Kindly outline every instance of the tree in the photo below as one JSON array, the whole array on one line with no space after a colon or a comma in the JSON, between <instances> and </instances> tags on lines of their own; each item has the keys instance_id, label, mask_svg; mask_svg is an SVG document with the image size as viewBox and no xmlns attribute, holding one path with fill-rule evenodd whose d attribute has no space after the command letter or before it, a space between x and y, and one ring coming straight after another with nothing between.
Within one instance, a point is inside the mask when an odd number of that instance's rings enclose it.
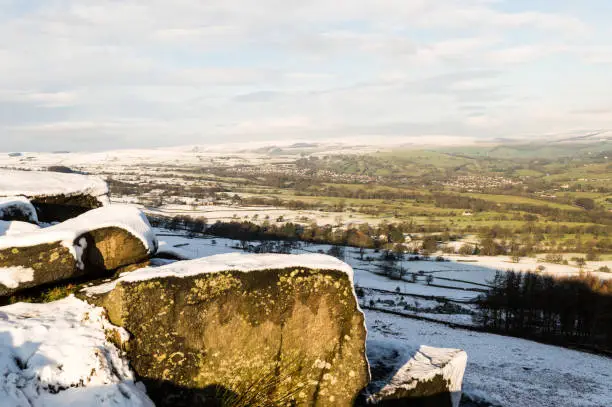
<instances>
[{"instance_id":1,"label":"tree","mask_svg":"<svg viewBox=\"0 0 612 407\"><path fill-rule=\"evenodd\" d=\"M521 253L521 249L519 244L513 241L510 246L510 256L513 263L519 263L522 256Z\"/></svg>"},{"instance_id":2,"label":"tree","mask_svg":"<svg viewBox=\"0 0 612 407\"><path fill-rule=\"evenodd\" d=\"M576 265L581 269L585 267L586 263L586 262L585 258L581 257L577 257L579 258L575 258Z\"/></svg>"},{"instance_id":3,"label":"tree","mask_svg":"<svg viewBox=\"0 0 612 407\"><path fill-rule=\"evenodd\" d=\"M486 256L495 256L501 253L501 249L498 243L496 243L494 239L490 237L488 237L481 240L480 250L480 254Z\"/></svg>"},{"instance_id":4,"label":"tree","mask_svg":"<svg viewBox=\"0 0 612 407\"><path fill-rule=\"evenodd\" d=\"M586 258L587 261L598 261L600 256L592 250L587 253Z\"/></svg>"},{"instance_id":5,"label":"tree","mask_svg":"<svg viewBox=\"0 0 612 407\"><path fill-rule=\"evenodd\" d=\"M430 285L433 283L434 279L433 275L432 274L428 274L430 275L427 275L426 280L427 284Z\"/></svg>"},{"instance_id":6,"label":"tree","mask_svg":"<svg viewBox=\"0 0 612 407\"><path fill-rule=\"evenodd\" d=\"M581 207L586 210L591 210L595 209L596 205L594 200L590 198L579 198L574 201L574 202L577 206Z\"/></svg>"},{"instance_id":7,"label":"tree","mask_svg":"<svg viewBox=\"0 0 612 407\"><path fill-rule=\"evenodd\" d=\"M470 244L463 244L459 249L459 251L458 251L460 255L465 256L474 254L474 246Z\"/></svg>"},{"instance_id":8,"label":"tree","mask_svg":"<svg viewBox=\"0 0 612 407\"><path fill-rule=\"evenodd\" d=\"M555 253L550 253L545 256L545 260L547 263L560 264L563 262L563 257L561 254Z\"/></svg>"},{"instance_id":9,"label":"tree","mask_svg":"<svg viewBox=\"0 0 612 407\"><path fill-rule=\"evenodd\" d=\"M431 253L431 252L435 252L437 249L438 239L437 237L433 235L428 235L430 236L426 236L423 240L422 247L423 251Z\"/></svg>"}]
</instances>

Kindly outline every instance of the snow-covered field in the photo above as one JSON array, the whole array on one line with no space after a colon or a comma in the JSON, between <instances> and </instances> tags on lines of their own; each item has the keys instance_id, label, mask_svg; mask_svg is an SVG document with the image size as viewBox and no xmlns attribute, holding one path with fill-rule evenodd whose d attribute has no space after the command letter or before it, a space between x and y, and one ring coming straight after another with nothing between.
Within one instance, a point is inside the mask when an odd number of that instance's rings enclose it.
<instances>
[{"instance_id":1,"label":"snow-covered field","mask_svg":"<svg viewBox=\"0 0 612 407\"><path fill-rule=\"evenodd\" d=\"M612 359L525 340L497 335L450 328L443 325L365 310L368 329L368 352L371 358L377 358L381 353L394 348L398 350L397 368L406 362L406 355L412 354L422 345L446 348L464 349L469 357L463 383L463 391L471 399L490 403L497 406L512 407L612 407Z\"/></svg>"},{"instance_id":2,"label":"snow-covered field","mask_svg":"<svg viewBox=\"0 0 612 407\"><path fill-rule=\"evenodd\" d=\"M312 210L295 210L284 208L268 206L237 206L218 204L214 205L193 207L189 205L167 205L157 208L146 208L139 205L147 214L161 216L170 216L185 215L206 218L209 224L219 221L225 222L245 220L260 224L266 221L280 224L286 222L308 225L314 222L320 225L330 224L334 225L341 224L345 226L352 224L361 224L366 223L373 224L380 223L383 219L356 213L351 214ZM277 222L279 218L283 220Z\"/></svg>"}]
</instances>

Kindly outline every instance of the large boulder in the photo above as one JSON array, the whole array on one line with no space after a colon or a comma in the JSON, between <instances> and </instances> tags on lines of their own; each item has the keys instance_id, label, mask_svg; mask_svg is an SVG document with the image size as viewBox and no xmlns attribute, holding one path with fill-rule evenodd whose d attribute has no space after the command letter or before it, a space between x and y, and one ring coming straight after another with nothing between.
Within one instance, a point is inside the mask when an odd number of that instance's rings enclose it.
<instances>
[{"instance_id":1,"label":"large boulder","mask_svg":"<svg viewBox=\"0 0 612 407\"><path fill-rule=\"evenodd\" d=\"M147 391L158 407L169 406L247 405L260 406L290 405L307 406L352 406L360 392L368 383L369 373L365 350L366 333L363 314L358 307L353 288L351 267L334 258L322 255L273 255L232 253L139 270L125 274L113 282L85 289L80 296L106 309L111 322L124 328L132 335L126 347L131 365L147 387Z\"/></svg>"},{"instance_id":2,"label":"large boulder","mask_svg":"<svg viewBox=\"0 0 612 407\"><path fill-rule=\"evenodd\" d=\"M17 196L27 198L36 210L37 219L41 222L60 222L77 216L89 210L103 206L108 203L108 188L106 183L98 177L78 174L69 174L53 172L5 170L0 169L0 199ZM2 218L0 213L0 219L11 220Z\"/></svg>"},{"instance_id":3,"label":"large boulder","mask_svg":"<svg viewBox=\"0 0 612 407\"><path fill-rule=\"evenodd\" d=\"M12 294L20 290L87 275L94 277L100 276L105 272L146 260L157 250L157 242L145 216L138 209L128 206L117 205L105 207L90 211L74 219L46 228L0 236L0 296Z\"/></svg>"},{"instance_id":4,"label":"large boulder","mask_svg":"<svg viewBox=\"0 0 612 407\"><path fill-rule=\"evenodd\" d=\"M454 349L437 348L426 346L421 346L411 359L397 371L388 384L370 398L370 404L388 407L459 407L463 377L467 362L467 355L465 351Z\"/></svg>"}]
</instances>

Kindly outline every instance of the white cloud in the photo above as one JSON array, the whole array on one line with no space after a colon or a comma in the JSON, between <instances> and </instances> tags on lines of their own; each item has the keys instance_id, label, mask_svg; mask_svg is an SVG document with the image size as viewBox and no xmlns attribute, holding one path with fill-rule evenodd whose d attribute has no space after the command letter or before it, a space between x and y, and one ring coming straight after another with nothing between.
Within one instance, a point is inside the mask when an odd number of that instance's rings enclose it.
<instances>
[{"instance_id":1,"label":"white cloud","mask_svg":"<svg viewBox=\"0 0 612 407\"><path fill-rule=\"evenodd\" d=\"M553 126L577 128L592 119L602 126L612 125L606 115L565 114L569 112L612 106L612 98L600 90L612 87L612 73L602 67L612 62L612 39L597 23L558 11L542 11L535 5L512 11L503 9L511 3L491 0L363 0L312 1L190 0L36 0L25 3L0 2L0 127L10 139L10 148L58 148L68 141L87 148L117 147L148 139L152 144L189 143L222 137L236 140L272 136L332 137L359 134L413 135L417 133L480 136L535 131L546 127L546 120L558 120ZM540 106L563 117L541 114L532 106ZM566 57L566 65L558 67L552 57ZM585 73L585 66L600 68Z\"/></svg>"}]
</instances>

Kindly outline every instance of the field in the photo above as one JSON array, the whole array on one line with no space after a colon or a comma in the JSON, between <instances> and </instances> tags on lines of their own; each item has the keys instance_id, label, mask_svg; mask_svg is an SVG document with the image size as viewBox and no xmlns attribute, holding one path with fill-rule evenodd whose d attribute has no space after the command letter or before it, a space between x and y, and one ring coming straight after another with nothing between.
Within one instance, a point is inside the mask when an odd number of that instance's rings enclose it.
<instances>
[{"instance_id":1,"label":"field","mask_svg":"<svg viewBox=\"0 0 612 407\"><path fill-rule=\"evenodd\" d=\"M464 381L465 405L526 406L604 407L612 397L612 389L608 385L609 377L607 373L612 367L612 359L520 339L474 331L472 317L475 308L473 302L493 277L500 265L518 269L527 266L512 264L509 259L493 258L479 258L477 263L465 262L466 258L456 257L447 262L429 261L402 261L394 266L407 270L408 275L401 279L393 279L381 274L381 267L384 263L379 253L369 250L364 253L346 246L338 254L353 267L355 284L360 303L365 312L368 329L368 356L372 365L388 369L400 366L423 344L441 347L465 349L468 353L468 366ZM285 242L247 242L213 237L191 238L165 230L157 230L158 237L166 242L164 250L174 251L187 257L196 257L240 251L280 251L293 253L333 252L332 246L297 243L288 246ZM574 267L552 266L550 272L565 275L579 272ZM434 277L430 283L426 282L428 274ZM417 275L415 280L409 277L412 272Z\"/></svg>"},{"instance_id":2,"label":"field","mask_svg":"<svg viewBox=\"0 0 612 407\"><path fill-rule=\"evenodd\" d=\"M314 224L348 228L357 225L405 224L404 234L435 234L442 239L462 240L467 235L477 235L477 242L491 236L500 247L499 253L507 253L513 241L519 243L523 257L545 252L570 252L596 259L612 253L612 163L607 162L612 150L610 141L584 142L564 140L558 143L530 144L481 145L424 149L312 144L306 147L272 146L242 151L194 147L189 149L116 151L100 154L24 154L18 157L0 156L0 167L38 169L61 166L100 175L109 181L113 201L138 203L150 213L169 216L182 215L204 218L209 222L249 221L258 224L284 222L306 225Z\"/></svg>"},{"instance_id":3,"label":"field","mask_svg":"<svg viewBox=\"0 0 612 407\"><path fill-rule=\"evenodd\" d=\"M99 175L109 183L112 203L127 202L140 207L157 224L156 233L163 242L159 253L187 259L229 252L325 253L340 258L352 266L356 293L368 324L368 352L371 363L392 371L422 344L466 349L469 360L465 378L463 406L609 406L612 399L608 373L612 368L609 358L511 337L490 334L478 323L479 299L490 287L497 271L532 271L558 277L580 276L586 272L603 282L612 279L612 167L607 158L612 150L609 142L580 145L483 145L437 149L350 147L345 146L279 147L242 151L194 147L181 149L117 151L97 154L75 153L48 154L25 153L21 156L0 156L0 167L40 170L80 171ZM172 261L156 257L154 265Z\"/></svg>"}]
</instances>

